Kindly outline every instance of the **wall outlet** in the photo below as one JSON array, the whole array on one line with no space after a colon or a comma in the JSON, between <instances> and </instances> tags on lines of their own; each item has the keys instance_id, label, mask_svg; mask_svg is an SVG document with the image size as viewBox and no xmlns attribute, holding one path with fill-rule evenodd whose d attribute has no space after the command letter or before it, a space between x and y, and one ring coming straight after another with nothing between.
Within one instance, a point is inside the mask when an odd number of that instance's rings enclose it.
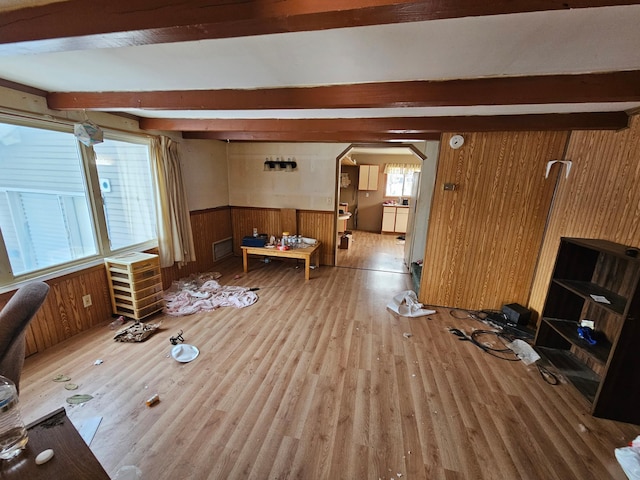
<instances>
[{"instance_id":1,"label":"wall outlet","mask_svg":"<svg viewBox=\"0 0 640 480\"><path fill-rule=\"evenodd\" d=\"M89 294L82 296L83 306L86 308L91 306L92 304L92 302L91 295Z\"/></svg>"}]
</instances>

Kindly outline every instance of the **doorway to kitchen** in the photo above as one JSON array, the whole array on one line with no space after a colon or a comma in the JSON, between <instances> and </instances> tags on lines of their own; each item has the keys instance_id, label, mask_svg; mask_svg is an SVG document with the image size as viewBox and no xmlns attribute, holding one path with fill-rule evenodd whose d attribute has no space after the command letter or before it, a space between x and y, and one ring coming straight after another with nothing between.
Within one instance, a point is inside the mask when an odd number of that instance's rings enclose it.
<instances>
[{"instance_id":1,"label":"doorway to kitchen","mask_svg":"<svg viewBox=\"0 0 640 480\"><path fill-rule=\"evenodd\" d=\"M336 265L340 267L383 271L407 274L410 269L415 238L412 234L415 229L415 214L407 221L408 212L415 213L418 199L416 192L409 193L410 189L400 190L400 195L389 195L386 170L390 166L404 166L421 169L424 163L428 163L426 183L431 185L428 197L429 208L435 177L435 164L437 156L438 142L425 142L421 145L352 145L337 158L336 245ZM426 243L426 223L429 211L422 208L418 235L419 239L416 255L422 257ZM397 221L397 228L389 228L389 220L383 217L389 205L398 211L398 218L405 214L406 229ZM423 162L428 157L430 162ZM422 150L428 151L427 156ZM417 175L417 181L422 181Z\"/></svg>"}]
</instances>

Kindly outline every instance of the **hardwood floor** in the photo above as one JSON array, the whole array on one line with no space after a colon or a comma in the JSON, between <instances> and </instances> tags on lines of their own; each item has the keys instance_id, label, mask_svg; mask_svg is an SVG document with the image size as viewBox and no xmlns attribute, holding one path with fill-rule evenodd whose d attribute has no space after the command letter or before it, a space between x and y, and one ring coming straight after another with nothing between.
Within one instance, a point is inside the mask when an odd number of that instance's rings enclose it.
<instances>
[{"instance_id":1,"label":"hardwood floor","mask_svg":"<svg viewBox=\"0 0 640 480\"><path fill-rule=\"evenodd\" d=\"M625 479L613 451L635 437L639 427L591 417L585 400L570 384L545 384L535 367L497 359L448 332L450 326L466 331L487 326L474 320L453 318L445 307L432 316L411 319L394 315L385 307L393 295L410 287L408 274L353 268L320 267L312 272L311 281L304 282L304 270L291 261L274 261L267 264L254 260L249 273L243 275L241 258L233 258L220 266L220 284L258 287L259 302L244 309L225 308L185 317L156 316L149 321L162 321L162 329L142 344L115 343L108 322L27 359L21 383L21 409L27 423L64 404L74 424L95 416L104 417L90 447L112 478L124 466L137 466L145 479L449 479ZM199 347L200 355L191 363L180 364L171 358L169 338L182 330L185 342ZM75 393L91 394L94 398L81 406L65 405L65 398ZM52 380L56 374L66 374L81 388L71 392ZM156 392L161 401L150 408L144 402Z\"/></svg>"},{"instance_id":2,"label":"hardwood floor","mask_svg":"<svg viewBox=\"0 0 640 480\"><path fill-rule=\"evenodd\" d=\"M408 270L404 264L404 241L397 239L398 235L392 234L381 234L362 231L353 231L353 240L348 249L338 249L337 265L341 267L403 273L408 273Z\"/></svg>"}]
</instances>

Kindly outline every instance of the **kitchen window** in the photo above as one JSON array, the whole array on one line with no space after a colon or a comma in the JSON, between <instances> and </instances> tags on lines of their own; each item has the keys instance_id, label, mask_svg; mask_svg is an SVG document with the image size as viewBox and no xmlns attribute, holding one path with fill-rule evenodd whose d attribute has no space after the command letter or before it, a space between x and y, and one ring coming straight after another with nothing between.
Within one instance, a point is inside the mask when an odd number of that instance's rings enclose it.
<instances>
[{"instance_id":1,"label":"kitchen window","mask_svg":"<svg viewBox=\"0 0 640 480\"><path fill-rule=\"evenodd\" d=\"M411 195L413 183L414 173L420 171L420 166L415 164L386 164L384 172L386 175L386 183L385 196L390 197L406 197Z\"/></svg>"},{"instance_id":2,"label":"kitchen window","mask_svg":"<svg viewBox=\"0 0 640 480\"><path fill-rule=\"evenodd\" d=\"M113 251L136 247L148 248L157 244L155 224L155 210L149 156L149 145L146 138L106 132L104 142L90 147L81 144L72 133L72 125L32 120L12 123L3 117L0 121L0 263L0 286L7 286L19 281L58 271L110 255Z\"/></svg>"}]
</instances>

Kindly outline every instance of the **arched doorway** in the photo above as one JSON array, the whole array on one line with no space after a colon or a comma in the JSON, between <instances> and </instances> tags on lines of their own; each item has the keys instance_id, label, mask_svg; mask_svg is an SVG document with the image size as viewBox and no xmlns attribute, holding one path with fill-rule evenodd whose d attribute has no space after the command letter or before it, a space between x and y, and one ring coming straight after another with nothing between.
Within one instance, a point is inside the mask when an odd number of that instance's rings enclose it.
<instances>
[{"instance_id":1,"label":"arched doorway","mask_svg":"<svg viewBox=\"0 0 640 480\"><path fill-rule=\"evenodd\" d=\"M422 142L415 144L352 144L337 157L336 220L336 233L337 237L335 257L337 266L407 273L413 258L423 256L426 239L426 227L435 177L435 171L439 142ZM428 198L422 198L420 203L427 204L427 211L422 204L418 223L415 216L419 190L413 195L403 195L392 197L388 195L385 168L388 164L418 164L427 175L420 174L420 185ZM399 204L397 211L406 214L408 210L412 215L405 231L383 231L382 221L386 203ZM376 171L377 181L367 187L363 185L361 174L371 174L370 165ZM343 239L345 231L352 232L352 241L347 243ZM401 205L400 196L409 205ZM415 225L420 227L416 232ZM415 256L413 250L417 248Z\"/></svg>"}]
</instances>

